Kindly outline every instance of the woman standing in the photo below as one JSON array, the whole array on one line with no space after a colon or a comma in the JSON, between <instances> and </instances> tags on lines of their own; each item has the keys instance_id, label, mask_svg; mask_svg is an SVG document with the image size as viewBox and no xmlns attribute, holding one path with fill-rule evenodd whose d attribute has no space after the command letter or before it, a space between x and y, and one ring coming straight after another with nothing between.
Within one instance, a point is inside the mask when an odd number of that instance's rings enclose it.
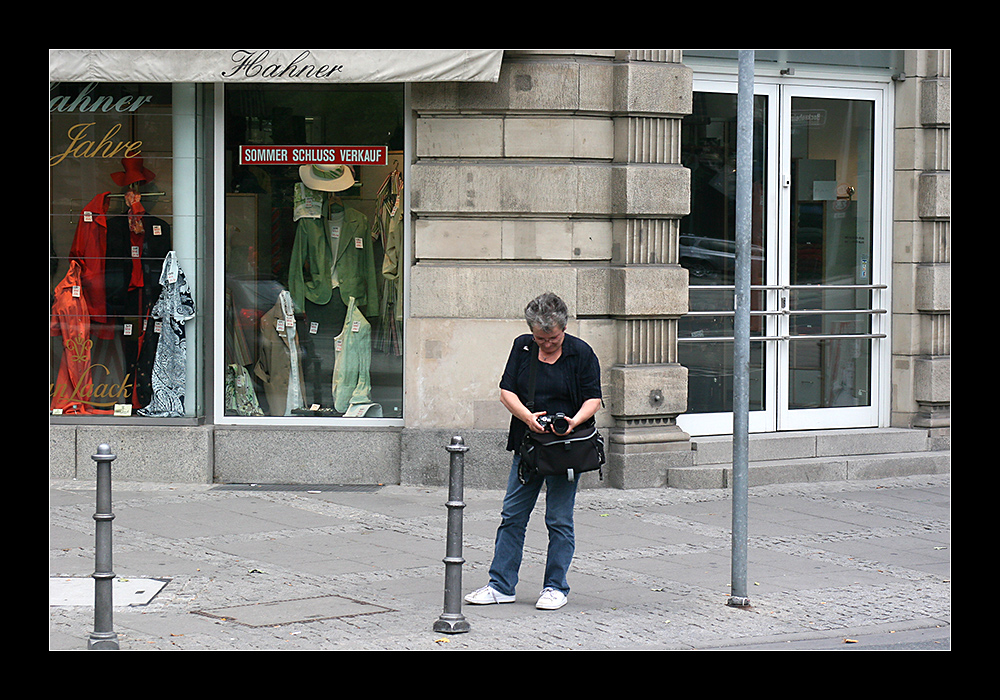
<instances>
[{"instance_id":1,"label":"woman standing","mask_svg":"<svg viewBox=\"0 0 1000 700\"><path fill-rule=\"evenodd\" d=\"M523 484L519 478L519 448L526 431L545 432L546 428L537 421L540 415L562 413L568 418L568 427L561 434L567 434L580 425L591 421L602 403L599 362L593 350L586 342L565 332L569 312L564 301L555 294L545 292L525 307L525 318L531 333L522 335L515 340L500 383L500 400L512 415L507 446L514 454L497 534L489 584L464 597L469 604L514 603L527 525L543 482L546 486L545 522L549 534L543 589L535 607L554 611L566 604L569 587L566 576L575 550L573 515L577 482L563 476L532 476ZM539 364L535 383L534 410L527 409L532 353L537 353Z\"/></svg>"}]
</instances>

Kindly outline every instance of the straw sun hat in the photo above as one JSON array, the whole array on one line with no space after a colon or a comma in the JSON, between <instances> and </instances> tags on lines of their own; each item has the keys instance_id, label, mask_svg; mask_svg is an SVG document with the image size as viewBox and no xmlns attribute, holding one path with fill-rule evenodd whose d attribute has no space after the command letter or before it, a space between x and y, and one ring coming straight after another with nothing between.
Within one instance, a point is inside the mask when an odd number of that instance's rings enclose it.
<instances>
[{"instance_id":1,"label":"straw sun hat","mask_svg":"<svg viewBox=\"0 0 1000 700\"><path fill-rule=\"evenodd\" d=\"M333 165L314 164L300 166L299 172L301 181L308 187L313 190L329 192L339 192L350 188L355 182L351 168L346 165Z\"/></svg>"}]
</instances>

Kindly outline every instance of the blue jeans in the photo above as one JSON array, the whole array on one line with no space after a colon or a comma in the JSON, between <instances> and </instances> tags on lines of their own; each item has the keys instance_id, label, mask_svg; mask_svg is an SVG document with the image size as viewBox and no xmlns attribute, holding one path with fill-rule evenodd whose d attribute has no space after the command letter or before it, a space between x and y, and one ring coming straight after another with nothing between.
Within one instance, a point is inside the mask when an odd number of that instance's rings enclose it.
<instances>
[{"instance_id":1,"label":"blue jeans","mask_svg":"<svg viewBox=\"0 0 1000 700\"><path fill-rule=\"evenodd\" d=\"M569 589L566 577L575 549L573 516L578 480L569 481L565 476L534 476L525 484L521 484L517 475L520 456L514 455L495 543L494 557L490 570L490 585L504 595L514 595L521 563L527 525L543 483L546 487L545 523L548 530L548 545L543 588L552 587L568 595Z\"/></svg>"}]
</instances>

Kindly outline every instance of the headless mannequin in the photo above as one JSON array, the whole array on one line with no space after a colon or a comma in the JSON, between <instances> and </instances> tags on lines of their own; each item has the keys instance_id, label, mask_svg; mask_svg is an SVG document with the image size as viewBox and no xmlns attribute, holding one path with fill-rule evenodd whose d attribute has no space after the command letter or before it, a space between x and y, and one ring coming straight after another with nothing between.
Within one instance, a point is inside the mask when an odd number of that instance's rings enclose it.
<instances>
[{"instance_id":1,"label":"headless mannequin","mask_svg":"<svg viewBox=\"0 0 1000 700\"><path fill-rule=\"evenodd\" d=\"M302 335L304 353L306 354L306 384L313 403L325 408L333 406L331 383L332 371L331 350L336 336L341 332L347 313L347 308L337 290L338 285L335 269L331 273L334 290L331 300L325 304L318 304L306 299L305 304L305 329L310 329L314 322L316 326L316 332L310 330ZM342 200L338 194L330 192L327 196L327 204L324 208L324 216L331 240L332 250L337 251L337 240L344 217L344 208Z\"/></svg>"},{"instance_id":2,"label":"headless mannequin","mask_svg":"<svg viewBox=\"0 0 1000 700\"><path fill-rule=\"evenodd\" d=\"M303 190L296 189L296 215L302 236L293 249L294 266L298 269L300 258L304 264L330 265L330 270L314 269L308 272L307 290L297 303L302 305L308 330L301 335L305 361L307 390L311 395L311 410L345 412L357 406L369 406L370 380L368 369L370 362L370 325L356 303L357 295L365 297L362 301L376 308L378 303L366 217L359 212L346 208L339 194L355 184L353 173L348 166L307 165L299 167ZM330 287L324 289L327 273ZM302 218L313 220L307 226ZM338 279L338 274L351 277Z\"/></svg>"}]
</instances>

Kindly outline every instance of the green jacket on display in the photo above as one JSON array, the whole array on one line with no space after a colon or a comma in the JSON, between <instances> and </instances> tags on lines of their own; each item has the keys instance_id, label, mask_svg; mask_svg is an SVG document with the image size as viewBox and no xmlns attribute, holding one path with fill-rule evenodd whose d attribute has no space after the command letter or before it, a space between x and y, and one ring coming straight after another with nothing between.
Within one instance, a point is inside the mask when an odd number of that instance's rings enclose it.
<instances>
[{"instance_id":1,"label":"green jacket on display","mask_svg":"<svg viewBox=\"0 0 1000 700\"><path fill-rule=\"evenodd\" d=\"M324 218L301 217L297 223L296 235L291 254L289 278L289 289L297 310L303 310L307 299L317 304L329 304L333 294L333 276L335 272L341 299L348 306L352 297L368 318L378 314L378 293L373 251L367 216L357 210L346 208L335 252Z\"/></svg>"},{"instance_id":2,"label":"green jacket on display","mask_svg":"<svg viewBox=\"0 0 1000 700\"><path fill-rule=\"evenodd\" d=\"M339 413L346 413L353 404L371 404L371 383L370 376L371 354L371 327L369 323L357 308L354 299L350 299L347 314L342 332L335 338L335 366L332 383L335 408Z\"/></svg>"}]
</instances>

